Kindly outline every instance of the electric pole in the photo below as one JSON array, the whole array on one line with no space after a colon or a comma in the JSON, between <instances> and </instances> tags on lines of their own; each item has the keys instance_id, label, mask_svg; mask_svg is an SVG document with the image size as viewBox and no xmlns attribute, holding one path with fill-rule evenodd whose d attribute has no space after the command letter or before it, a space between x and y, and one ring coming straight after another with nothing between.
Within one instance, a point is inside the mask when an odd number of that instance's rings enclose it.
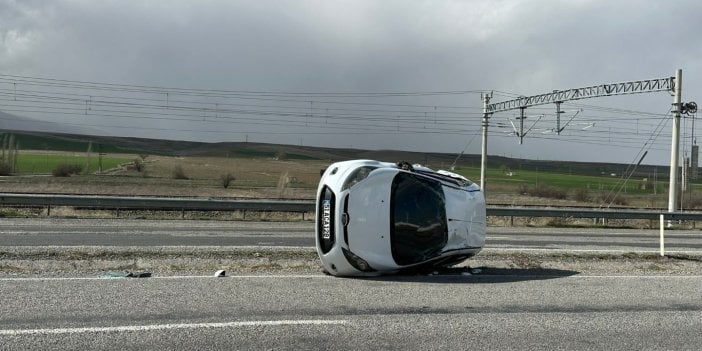
<instances>
[{"instance_id":1,"label":"electric pole","mask_svg":"<svg viewBox=\"0 0 702 351\"><path fill-rule=\"evenodd\" d=\"M488 105L492 95L492 93L488 94L486 93L481 95L483 102L483 110L482 131L481 166L480 183L480 187L485 197L486 185L486 179L487 157L487 149L488 127L489 114L488 111Z\"/></svg>"},{"instance_id":2,"label":"electric pole","mask_svg":"<svg viewBox=\"0 0 702 351\"><path fill-rule=\"evenodd\" d=\"M677 189L677 173L678 169L679 147L680 121L681 111L683 107L681 101L682 75L682 69L677 69L675 77L673 110L674 108L673 123L671 153L670 163L669 194L668 211L673 213L676 209Z\"/></svg>"}]
</instances>

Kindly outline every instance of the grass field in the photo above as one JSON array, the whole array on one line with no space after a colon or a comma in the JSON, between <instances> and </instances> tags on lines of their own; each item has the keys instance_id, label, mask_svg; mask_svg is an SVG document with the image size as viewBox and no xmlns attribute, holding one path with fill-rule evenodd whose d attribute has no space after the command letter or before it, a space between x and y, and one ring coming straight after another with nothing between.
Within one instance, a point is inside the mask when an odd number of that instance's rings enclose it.
<instances>
[{"instance_id":1,"label":"grass field","mask_svg":"<svg viewBox=\"0 0 702 351\"><path fill-rule=\"evenodd\" d=\"M229 157L199 156L165 156L126 154L107 154L102 157L103 173L97 175L98 159L97 154L64 152L20 151L18 158L18 176L4 177L0 183L0 192L80 194L170 196L189 196L223 198L266 198L313 199L319 179L319 170L328 166L331 161L302 157L278 159L268 154L233 154ZM625 205L646 208L667 206L667 179L659 180L655 187L650 180L642 189L643 179L629 179L624 187L620 176L590 176L531 171L512 171L511 175L503 169L489 168L487 174L487 204L538 205L607 206L603 195L617 193L625 199ZM50 177L52 169L61 164L76 164L83 168L82 174L69 177ZM529 192L525 195L522 189L553 188L566 195L561 198L550 198ZM478 183L481 171L475 167L462 167L455 171ZM229 187L223 187L222 178L226 174L234 178ZM177 168L181 168L183 177L177 180L173 173ZM138 158L144 165L139 171L133 165ZM694 184L694 193L702 192L702 186ZM586 194L586 200L579 196L578 192Z\"/></svg>"},{"instance_id":2,"label":"grass field","mask_svg":"<svg viewBox=\"0 0 702 351\"><path fill-rule=\"evenodd\" d=\"M82 169L82 173L87 174L91 174L97 172L101 161L102 170L112 169L121 165L132 161L134 159L121 156L103 156L100 162L97 153L87 157L84 153L80 154L60 153L62 154L52 153L35 153L21 152L17 158L17 164L16 173L21 174L51 174L54 169L60 165L66 164L79 165Z\"/></svg>"},{"instance_id":3,"label":"grass field","mask_svg":"<svg viewBox=\"0 0 702 351\"><path fill-rule=\"evenodd\" d=\"M574 175L547 172L523 171L513 171L511 175L499 169L489 168L486 174L488 185L500 189L514 189L516 192L519 186L533 187L544 186L557 188L566 191L574 191L583 189L591 192L618 190L625 194L640 195L652 195L656 193L666 192L667 186L667 179L659 179L654 188L653 179L646 181L641 178L630 178L625 182L620 175L616 176L607 175L598 177L594 176ZM464 168L456 171L474 181L479 183L480 173L480 168Z\"/></svg>"},{"instance_id":4,"label":"grass field","mask_svg":"<svg viewBox=\"0 0 702 351\"><path fill-rule=\"evenodd\" d=\"M512 171L510 176L503 169L493 168L488 168L486 176L487 180L487 198L489 203L520 205L569 206L599 206L606 207L620 205L643 208L666 208L668 199L668 178L658 180L654 183L652 179L636 178L632 177L625 181L620 175L591 176L548 172L538 172L529 170L517 171ZM678 196L682 201L682 208L702 208L702 193L702 184L691 183L692 191L685 192L684 196ZM480 168L463 167L455 171L478 183L480 179ZM543 193L548 194L557 193L565 196L561 199L530 195L534 193ZM554 191L535 191L539 189L551 189ZM525 189L529 195L525 195Z\"/></svg>"}]
</instances>

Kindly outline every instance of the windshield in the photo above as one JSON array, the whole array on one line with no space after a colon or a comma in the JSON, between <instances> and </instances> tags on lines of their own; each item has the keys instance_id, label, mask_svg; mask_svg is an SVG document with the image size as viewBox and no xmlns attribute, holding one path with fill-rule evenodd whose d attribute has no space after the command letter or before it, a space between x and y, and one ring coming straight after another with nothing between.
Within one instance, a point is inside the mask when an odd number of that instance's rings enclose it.
<instances>
[{"instance_id":1,"label":"windshield","mask_svg":"<svg viewBox=\"0 0 702 351\"><path fill-rule=\"evenodd\" d=\"M440 182L429 179L409 173L399 172L392 182L391 204L391 247L394 260L400 265L407 265L421 262L439 255L447 242L448 233L445 206L445 200L443 190Z\"/></svg>"}]
</instances>

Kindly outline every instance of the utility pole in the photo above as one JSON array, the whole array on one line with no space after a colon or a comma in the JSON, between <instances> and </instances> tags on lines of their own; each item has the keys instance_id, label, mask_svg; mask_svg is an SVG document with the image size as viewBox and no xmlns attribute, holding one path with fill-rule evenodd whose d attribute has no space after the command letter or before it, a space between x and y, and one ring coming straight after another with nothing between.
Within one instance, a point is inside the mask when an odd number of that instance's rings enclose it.
<instances>
[{"instance_id":1,"label":"utility pole","mask_svg":"<svg viewBox=\"0 0 702 351\"><path fill-rule=\"evenodd\" d=\"M683 107L681 102L682 74L682 70L678 69L675 74L674 95L673 110L674 108L673 123L671 153L670 163L669 194L668 211L673 213L676 209L677 189L677 173L678 169L679 147L680 123L681 111Z\"/></svg>"},{"instance_id":2,"label":"utility pole","mask_svg":"<svg viewBox=\"0 0 702 351\"><path fill-rule=\"evenodd\" d=\"M492 93L488 94L486 93L480 95L483 100L483 110L482 131L481 166L480 183L480 187L485 197L486 189L486 179L487 157L487 149L488 127L489 114L488 111L488 105L492 95Z\"/></svg>"},{"instance_id":3,"label":"utility pole","mask_svg":"<svg viewBox=\"0 0 702 351\"><path fill-rule=\"evenodd\" d=\"M560 135L561 130L560 123L560 117L563 112L561 111L561 107L562 101L557 101L555 102L556 108L556 113L557 121L556 130L558 135Z\"/></svg>"},{"instance_id":4,"label":"utility pole","mask_svg":"<svg viewBox=\"0 0 702 351\"><path fill-rule=\"evenodd\" d=\"M521 145L523 144L524 134L524 127L525 111L526 108L520 108L520 118L519 116L520 121L519 144Z\"/></svg>"}]
</instances>

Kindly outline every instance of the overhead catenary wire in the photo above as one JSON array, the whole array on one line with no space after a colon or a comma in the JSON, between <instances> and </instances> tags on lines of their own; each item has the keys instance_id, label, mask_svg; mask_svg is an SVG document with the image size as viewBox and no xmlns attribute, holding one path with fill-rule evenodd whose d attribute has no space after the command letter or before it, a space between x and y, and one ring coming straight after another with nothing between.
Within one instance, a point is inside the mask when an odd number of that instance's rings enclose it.
<instances>
[{"instance_id":1,"label":"overhead catenary wire","mask_svg":"<svg viewBox=\"0 0 702 351\"><path fill-rule=\"evenodd\" d=\"M0 111L28 114L67 125L125 129L136 128L147 131L186 132L225 135L229 134L314 135L441 135L476 136L480 131L482 106L455 103L458 96L464 103L485 90L448 90L392 92L316 92L192 89L139 85L105 83L0 74ZM586 131L574 128L567 131L568 139L553 137L539 133L542 124L550 123L555 117L551 108L538 106L530 110L544 115L538 129L534 125L530 137L538 140L593 145L606 142L609 146L631 148L641 144L640 134L619 130L617 140L613 141L600 134L609 126L625 125L635 119L643 132L655 128L654 122L662 116L656 113L583 104L568 104L568 106L589 111L586 118L579 117L574 122L587 122L596 124ZM493 90L497 96L514 97L518 94ZM507 138L500 130L488 133L497 138ZM660 143L660 139L651 144L654 150Z\"/></svg>"},{"instance_id":2,"label":"overhead catenary wire","mask_svg":"<svg viewBox=\"0 0 702 351\"><path fill-rule=\"evenodd\" d=\"M643 158L651 148L652 142L656 140L669 120L669 115L660 120L658 127L645 143L641 147L638 153L634 157L631 163L626 168L615 187L611 190L603 200L606 202L609 201L605 207L610 208L625 187L628 181L634 173ZM638 158L642 158L638 163L634 164ZM615 193L614 189L618 189Z\"/></svg>"}]
</instances>

